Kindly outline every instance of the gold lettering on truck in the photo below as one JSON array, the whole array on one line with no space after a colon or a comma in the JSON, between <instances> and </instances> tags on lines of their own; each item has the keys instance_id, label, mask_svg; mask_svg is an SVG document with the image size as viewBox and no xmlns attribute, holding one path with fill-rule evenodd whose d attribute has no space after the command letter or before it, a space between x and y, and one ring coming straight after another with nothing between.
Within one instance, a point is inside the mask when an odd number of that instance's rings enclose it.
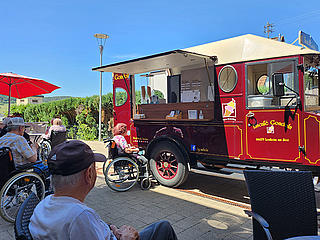
<instances>
[{"instance_id":1,"label":"gold lettering on truck","mask_svg":"<svg viewBox=\"0 0 320 240\"><path fill-rule=\"evenodd\" d=\"M253 129L257 129L258 128L263 127L267 126L266 127L270 125L283 127L287 127L288 130L292 130L293 127L292 126L290 123L286 125L284 122L277 121L275 120L271 120L270 123L268 121L264 120L264 121L253 126Z\"/></svg>"}]
</instances>

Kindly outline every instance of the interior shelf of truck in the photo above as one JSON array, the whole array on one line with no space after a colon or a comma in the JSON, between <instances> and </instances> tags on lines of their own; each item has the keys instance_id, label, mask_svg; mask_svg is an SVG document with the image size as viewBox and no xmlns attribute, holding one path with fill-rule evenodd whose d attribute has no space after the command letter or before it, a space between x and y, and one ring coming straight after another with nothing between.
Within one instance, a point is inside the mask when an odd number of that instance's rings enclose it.
<instances>
[{"instance_id":1,"label":"interior shelf of truck","mask_svg":"<svg viewBox=\"0 0 320 240\"><path fill-rule=\"evenodd\" d=\"M214 119L214 102L210 101L200 102L180 103L154 104L142 104L138 105L138 110L139 114L144 114L144 118L138 120L156 120L179 121L210 121ZM188 119L188 110L197 110L199 113L201 109L204 118L200 120L198 116L197 119ZM166 116L173 110L179 110L182 114L181 119L166 119ZM156 111L154 110L156 106Z\"/></svg>"}]
</instances>

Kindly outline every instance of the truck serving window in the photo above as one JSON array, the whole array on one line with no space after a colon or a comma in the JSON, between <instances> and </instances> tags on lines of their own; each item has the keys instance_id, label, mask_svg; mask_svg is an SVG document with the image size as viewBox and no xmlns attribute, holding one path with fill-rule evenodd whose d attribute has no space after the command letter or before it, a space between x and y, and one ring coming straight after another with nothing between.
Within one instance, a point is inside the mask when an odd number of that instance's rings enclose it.
<instances>
[{"instance_id":1,"label":"truck serving window","mask_svg":"<svg viewBox=\"0 0 320 240\"><path fill-rule=\"evenodd\" d=\"M251 63L246 65L246 80L247 108L279 108L287 106L295 106L296 102L295 93L285 87L285 96L273 96L272 82L271 80L274 73L282 73L283 75L285 85L297 92L299 87L298 83L297 60L295 59L293 60L282 60L270 61L258 63Z\"/></svg>"},{"instance_id":2,"label":"truck serving window","mask_svg":"<svg viewBox=\"0 0 320 240\"><path fill-rule=\"evenodd\" d=\"M125 89L121 88L116 88L115 91L115 106L122 106L125 102L126 104L126 102L128 98L127 91Z\"/></svg>"}]
</instances>

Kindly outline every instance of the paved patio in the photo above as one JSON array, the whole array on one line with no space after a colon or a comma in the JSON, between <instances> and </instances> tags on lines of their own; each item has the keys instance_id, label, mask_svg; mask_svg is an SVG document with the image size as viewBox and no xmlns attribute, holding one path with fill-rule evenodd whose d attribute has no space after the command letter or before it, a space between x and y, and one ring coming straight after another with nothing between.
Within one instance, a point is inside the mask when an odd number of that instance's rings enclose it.
<instances>
[{"instance_id":1,"label":"paved patio","mask_svg":"<svg viewBox=\"0 0 320 240\"><path fill-rule=\"evenodd\" d=\"M196 195L185 192L178 189L173 189L154 184L150 190L144 191L137 186L127 192L120 193L110 190L105 183L101 170L101 164L97 166L99 173L95 187L87 197L86 202L91 208L95 209L105 222L114 224L120 226L124 224L131 225L139 231L151 223L163 219L168 220L173 226L177 234L179 239L189 240L200 239L221 239L229 240L252 239L251 220L244 213L242 208L223 201L207 198L200 194ZM13 225L5 222L0 218L0 239L7 240L14 239L14 234ZM103 144L98 142L86 142L97 152L105 153L105 149Z\"/></svg>"}]
</instances>

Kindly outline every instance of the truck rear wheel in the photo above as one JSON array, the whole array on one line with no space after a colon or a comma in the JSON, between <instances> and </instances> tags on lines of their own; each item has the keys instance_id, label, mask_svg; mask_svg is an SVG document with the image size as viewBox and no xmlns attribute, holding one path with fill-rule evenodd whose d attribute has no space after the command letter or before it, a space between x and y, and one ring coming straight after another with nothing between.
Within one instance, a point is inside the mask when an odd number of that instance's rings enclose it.
<instances>
[{"instance_id":1,"label":"truck rear wheel","mask_svg":"<svg viewBox=\"0 0 320 240\"><path fill-rule=\"evenodd\" d=\"M153 149L150 156L151 156L150 163L150 168L156 180L161 184L165 186L172 187L177 187L183 183L187 178L189 172L186 161L182 152L179 148L172 143L168 142L159 142Z\"/></svg>"}]
</instances>

